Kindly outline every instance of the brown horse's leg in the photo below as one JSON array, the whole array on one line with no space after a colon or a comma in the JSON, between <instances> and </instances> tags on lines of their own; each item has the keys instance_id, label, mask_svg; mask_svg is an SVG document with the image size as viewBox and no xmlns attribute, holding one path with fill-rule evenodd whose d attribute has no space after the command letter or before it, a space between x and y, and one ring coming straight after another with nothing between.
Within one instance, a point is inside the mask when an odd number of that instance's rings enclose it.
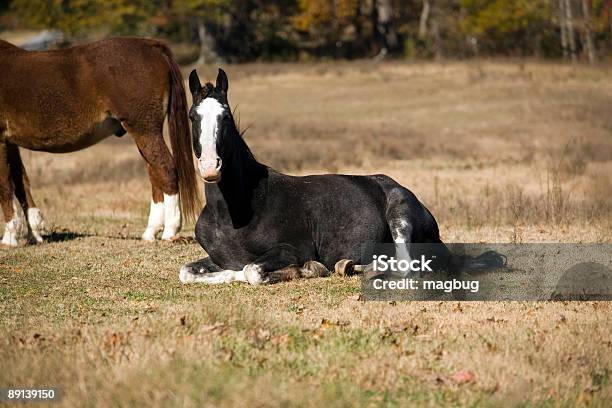
<instances>
[{"instance_id":1,"label":"brown horse's leg","mask_svg":"<svg viewBox=\"0 0 612 408\"><path fill-rule=\"evenodd\" d=\"M163 223L164 228L161 239L170 240L177 235L181 227L181 217L177 174L173 159L163 139L163 134L159 133L144 135L132 133L141 154L148 164L150 179L152 186L152 201L148 227L143 235L144 240L154 240L155 235L153 231L157 232ZM163 213L160 205L163 200Z\"/></svg>"},{"instance_id":2,"label":"brown horse's leg","mask_svg":"<svg viewBox=\"0 0 612 408\"><path fill-rule=\"evenodd\" d=\"M4 234L1 243L10 246L17 246L19 237L24 234L26 227L26 221L22 209L16 196L14 186L11 177L11 168L9 162L8 144L5 142L0 142L0 205L4 214L5 228Z\"/></svg>"},{"instance_id":3,"label":"brown horse's leg","mask_svg":"<svg viewBox=\"0 0 612 408\"><path fill-rule=\"evenodd\" d=\"M163 229L164 225L164 197L160 182L156 176L156 174L152 166L147 163L147 168L152 189L152 197L148 222L147 227L142 236L143 240L151 242L155 240L157 233Z\"/></svg>"},{"instance_id":4,"label":"brown horse's leg","mask_svg":"<svg viewBox=\"0 0 612 408\"><path fill-rule=\"evenodd\" d=\"M16 196L27 218L28 224L28 241L41 243L43 240L39 230L43 227L43 218L39 208L37 208L30 191L30 183L17 146L12 144L7 144L8 160L9 160L11 175Z\"/></svg>"}]
</instances>

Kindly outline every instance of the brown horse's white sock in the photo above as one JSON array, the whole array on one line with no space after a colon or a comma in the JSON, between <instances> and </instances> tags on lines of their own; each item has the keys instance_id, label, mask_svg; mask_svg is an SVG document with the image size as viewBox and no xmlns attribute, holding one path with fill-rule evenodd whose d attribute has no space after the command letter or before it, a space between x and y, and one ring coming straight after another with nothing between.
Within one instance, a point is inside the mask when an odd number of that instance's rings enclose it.
<instances>
[{"instance_id":1,"label":"brown horse's white sock","mask_svg":"<svg viewBox=\"0 0 612 408\"><path fill-rule=\"evenodd\" d=\"M149 217L147 227L145 231L142 235L142 239L145 241L151 242L155 241L157 233L163 228L164 224L164 202L155 203L152 199L151 202Z\"/></svg>"},{"instance_id":2,"label":"brown horse's white sock","mask_svg":"<svg viewBox=\"0 0 612 408\"><path fill-rule=\"evenodd\" d=\"M35 241L39 243L43 242L43 239L41 235L41 230L44 226L44 220L41 212L39 208L34 207L28 208L27 213L27 218L30 229L31 236Z\"/></svg>"},{"instance_id":3,"label":"brown horse's white sock","mask_svg":"<svg viewBox=\"0 0 612 408\"><path fill-rule=\"evenodd\" d=\"M19 202L15 195L13 195L12 203L13 217L6 223L3 237L1 243L10 246L18 246L18 239L27 236L27 224L25 215Z\"/></svg>"},{"instance_id":4,"label":"brown horse's white sock","mask_svg":"<svg viewBox=\"0 0 612 408\"><path fill-rule=\"evenodd\" d=\"M164 212L164 229L162 235L162 240L169 240L177 236L181 228L181 217L179 196L178 194L170 195L164 194L163 210Z\"/></svg>"}]
</instances>

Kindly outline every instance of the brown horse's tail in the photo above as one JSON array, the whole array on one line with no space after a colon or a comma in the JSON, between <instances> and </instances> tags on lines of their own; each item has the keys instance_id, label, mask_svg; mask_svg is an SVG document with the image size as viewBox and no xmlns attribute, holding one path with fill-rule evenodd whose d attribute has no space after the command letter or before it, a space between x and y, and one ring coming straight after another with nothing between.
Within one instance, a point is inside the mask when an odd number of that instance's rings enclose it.
<instances>
[{"instance_id":1,"label":"brown horse's tail","mask_svg":"<svg viewBox=\"0 0 612 408\"><path fill-rule=\"evenodd\" d=\"M160 50L169 67L169 97L167 110L169 134L175 165L177 170L181 208L186 219L195 219L201 209L201 205L192 154L192 145L189 125L187 104L181 71L170 50L164 45L160 44Z\"/></svg>"}]
</instances>

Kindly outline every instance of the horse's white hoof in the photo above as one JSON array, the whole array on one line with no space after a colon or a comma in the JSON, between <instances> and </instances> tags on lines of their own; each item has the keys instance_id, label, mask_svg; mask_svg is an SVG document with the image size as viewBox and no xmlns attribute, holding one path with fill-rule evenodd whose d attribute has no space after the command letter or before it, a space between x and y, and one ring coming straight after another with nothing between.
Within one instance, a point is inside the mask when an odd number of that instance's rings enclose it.
<instances>
[{"instance_id":1,"label":"horse's white hoof","mask_svg":"<svg viewBox=\"0 0 612 408\"><path fill-rule=\"evenodd\" d=\"M41 244L44 241L42 237L38 231L31 231L31 236L28 237L28 241L31 243Z\"/></svg>"},{"instance_id":2,"label":"horse's white hoof","mask_svg":"<svg viewBox=\"0 0 612 408\"><path fill-rule=\"evenodd\" d=\"M180 270L179 275L179 279L181 283L185 284L194 283L196 279L195 275L193 274L192 269L191 267L187 265L183 265Z\"/></svg>"},{"instance_id":3,"label":"horse's white hoof","mask_svg":"<svg viewBox=\"0 0 612 408\"><path fill-rule=\"evenodd\" d=\"M334 269L335 273L341 276L350 276L354 274L355 265L354 261L347 259L342 259L336 263Z\"/></svg>"},{"instance_id":4,"label":"horse's white hoof","mask_svg":"<svg viewBox=\"0 0 612 408\"><path fill-rule=\"evenodd\" d=\"M163 202L156 203L151 199L150 208L150 212L148 221L147 226L142 236L142 240L149 242L155 242L157 233L163 228L164 224L164 206Z\"/></svg>"},{"instance_id":5,"label":"horse's white hoof","mask_svg":"<svg viewBox=\"0 0 612 408\"><path fill-rule=\"evenodd\" d=\"M3 245L11 247L15 247L18 246L18 241L15 233L13 233L7 230L6 229L1 242L2 246Z\"/></svg>"},{"instance_id":6,"label":"horse's white hoof","mask_svg":"<svg viewBox=\"0 0 612 408\"><path fill-rule=\"evenodd\" d=\"M156 233L148 228L147 228L141 237L143 241L148 242L154 242L156 239Z\"/></svg>"},{"instance_id":7,"label":"horse's white hoof","mask_svg":"<svg viewBox=\"0 0 612 408\"><path fill-rule=\"evenodd\" d=\"M178 232L174 231L175 230L168 231L164 230L161 239L165 241L173 241L180 237L179 236Z\"/></svg>"},{"instance_id":8,"label":"horse's white hoof","mask_svg":"<svg viewBox=\"0 0 612 408\"><path fill-rule=\"evenodd\" d=\"M253 264L247 264L243 269L245 278L248 283L254 286L260 284L265 283L263 276L263 271L260 265Z\"/></svg>"},{"instance_id":9,"label":"horse's white hoof","mask_svg":"<svg viewBox=\"0 0 612 408\"><path fill-rule=\"evenodd\" d=\"M6 223L3 237L1 243L8 246L14 247L18 245L18 239L21 237L27 237L27 221L20 205L16 197L14 195L12 204L13 208L13 217L10 221Z\"/></svg>"},{"instance_id":10,"label":"horse's white hoof","mask_svg":"<svg viewBox=\"0 0 612 408\"><path fill-rule=\"evenodd\" d=\"M326 277L330 275L330 271L322 264L316 261L308 261L302 266L301 271L302 277L308 278L321 277Z\"/></svg>"},{"instance_id":11,"label":"horse's white hoof","mask_svg":"<svg viewBox=\"0 0 612 408\"><path fill-rule=\"evenodd\" d=\"M39 208L33 207L27 209L27 220L30 228L28 236L28 242L42 243L43 239L40 232L44 227L44 219L41 212Z\"/></svg>"},{"instance_id":12,"label":"horse's white hoof","mask_svg":"<svg viewBox=\"0 0 612 408\"><path fill-rule=\"evenodd\" d=\"M4 245L14 247L18 246L18 239L21 235L22 225L22 220L17 216L10 221L6 224L4 234L1 243Z\"/></svg>"}]
</instances>

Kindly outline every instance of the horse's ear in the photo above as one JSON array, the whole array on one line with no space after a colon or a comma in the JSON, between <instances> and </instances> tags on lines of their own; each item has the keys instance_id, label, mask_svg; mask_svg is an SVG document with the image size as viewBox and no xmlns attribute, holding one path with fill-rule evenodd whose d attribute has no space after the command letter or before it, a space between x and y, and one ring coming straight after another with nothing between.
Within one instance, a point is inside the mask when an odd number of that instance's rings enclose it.
<instances>
[{"instance_id":1,"label":"horse's ear","mask_svg":"<svg viewBox=\"0 0 612 408\"><path fill-rule=\"evenodd\" d=\"M229 85L228 82L228 78L226 74L223 69L219 68L218 75L216 81L216 88L222 92L226 94L227 94L228 89Z\"/></svg>"},{"instance_id":2,"label":"horse's ear","mask_svg":"<svg viewBox=\"0 0 612 408\"><path fill-rule=\"evenodd\" d=\"M190 92L194 95L198 94L202 88L199 78L195 69L190 73L189 78L189 84Z\"/></svg>"}]
</instances>

